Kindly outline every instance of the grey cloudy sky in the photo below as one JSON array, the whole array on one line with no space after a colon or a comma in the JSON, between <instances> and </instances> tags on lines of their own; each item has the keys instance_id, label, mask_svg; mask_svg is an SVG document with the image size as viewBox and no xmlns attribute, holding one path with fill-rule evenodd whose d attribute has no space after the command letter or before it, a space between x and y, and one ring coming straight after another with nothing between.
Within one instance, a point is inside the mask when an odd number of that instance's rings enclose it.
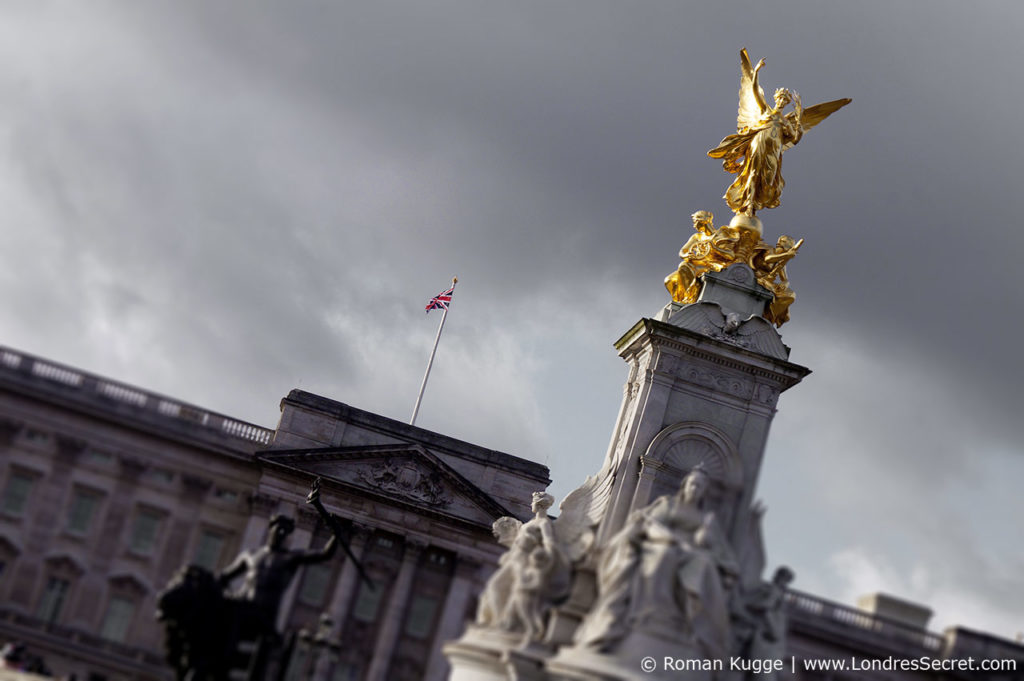
<instances>
[{"instance_id":1,"label":"grey cloudy sky","mask_svg":"<svg viewBox=\"0 0 1024 681\"><path fill-rule=\"evenodd\" d=\"M1024 537L1021 318L1018 266L1024 248L1019 205L1024 152L1020 128L1023 7L1015 2L402 2L11 2L0 6L0 203L5 210L0 266L0 342L267 426L276 424L278 400L295 386L402 420L410 413L438 320L421 308L454 274L461 278L418 425L549 464L559 498L601 465L627 372L610 344L642 316L653 316L668 299L660 281L672 270L697 208L729 218L721 195L731 178L704 153L734 128L740 47L767 59L762 84L797 89L807 104L847 96L854 102L810 133L785 157L783 206L762 215L769 240L783 232L807 239L789 270L798 299L782 332L795 360L815 372L781 399L762 478L770 561L794 566L800 588L843 601L880 589L932 605L935 629L954 623L1011 636L1024 628Z\"/></svg>"}]
</instances>

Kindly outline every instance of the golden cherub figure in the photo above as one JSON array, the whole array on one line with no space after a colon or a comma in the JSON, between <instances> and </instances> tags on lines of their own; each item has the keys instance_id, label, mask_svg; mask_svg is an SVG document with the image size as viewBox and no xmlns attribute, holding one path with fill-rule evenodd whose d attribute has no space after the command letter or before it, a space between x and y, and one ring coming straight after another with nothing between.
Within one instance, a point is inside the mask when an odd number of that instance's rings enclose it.
<instances>
[{"instance_id":1,"label":"golden cherub figure","mask_svg":"<svg viewBox=\"0 0 1024 681\"><path fill-rule=\"evenodd\" d=\"M676 271L665 277L665 285L675 301L681 303L691 303L696 301L699 293L699 277L708 270L718 271L735 261L734 245L735 239L722 234L722 228L715 229L713 225L713 213L702 210L691 215L695 232L681 248L679 254L681 261Z\"/></svg>"},{"instance_id":2,"label":"golden cherub figure","mask_svg":"<svg viewBox=\"0 0 1024 681\"><path fill-rule=\"evenodd\" d=\"M692 215L694 232L679 251L681 261L676 270L664 279L665 286L675 302L683 304L696 302L700 292L700 277L708 271L719 272L736 262L744 263L753 268L757 282L773 294L773 299L763 315L769 321L779 327L789 319L788 308L796 298L790 286L786 265L797 253L804 240L795 241L787 235L782 235L774 247L767 244L753 231L735 228L731 225L714 226L712 212L701 210Z\"/></svg>"},{"instance_id":3,"label":"golden cherub figure","mask_svg":"<svg viewBox=\"0 0 1024 681\"><path fill-rule=\"evenodd\" d=\"M758 80L758 73L765 63L762 58L754 68L744 48L741 52L741 80L736 134L725 137L719 145L707 153L709 157L723 159L723 167L727 172L738 175L724 196L730 208L738 215L754 217L757 210L777 207L785 183L781 174L782 153L797 144L805 132L851 101L846 98L818 104L804 109L798 94L786 89L777 89L774 94L774 107L768 106ZM791 102L794 110L786 115L783 111Z\"/></svg>"},{"instance_id":4,"label":"golden cherub figure","mask_svg":"<svg viewBox=\"0 0 1024 681\"><path fill-rule=\"evenodd\" d=\"M775 248L760 242L748 262L754 271L759 284L772 292L773 297L764 314L765 319L779 327L789 320L789 307L795 300L795 294L790 286L786 265L796 254L804 240L795 241L786 234L779 237Z\"/></svg>"}]
</instances>

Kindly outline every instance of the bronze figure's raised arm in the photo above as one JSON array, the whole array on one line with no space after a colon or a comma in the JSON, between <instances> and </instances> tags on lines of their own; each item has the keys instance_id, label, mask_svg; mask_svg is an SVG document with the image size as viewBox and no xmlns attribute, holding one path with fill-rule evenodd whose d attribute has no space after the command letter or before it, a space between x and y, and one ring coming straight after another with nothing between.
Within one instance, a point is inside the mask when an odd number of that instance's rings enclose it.
<instances>
[{"instance_id":1,"label":"bronze figure's raised arm","mask_svg":"<svg viewBox=\"0 0 1024 681\"><path fill-rule=\"evenodd\" d=\"M317 477L312 484L306 501L315 508L326 525L331 529L332 535L321 549L292 549L287 545L296 522L290 517L278 513L269 521L266 545L242 551L234 561L217 575L198 565L183 566L158 598L158 619L165 624L165 652L180 681L229 681L233 667L248 669L248 680L262 679L275 658L282 650L282 638L275 627L282 599L301 566L330 561L341 545L363 580L374 587L345 541L345 534L339 520L325 508L320 498L321 479ZM241 647L241 642L255 642L256 646ZM236 589L230 589L236 579L241 582Z\"/></svg>"},{"instance_id":2,"label":"bronze figure's raised arm","mask_svg":"<svg viewBox=\"0 0 1024 681\"><path fill-rule=\"evenodd\" d=\"M745 48L741 52L741 79L736 133L725 137L719 145L708 152L708 156L723 160L724 170L737 176L726 192L724 199L736 214L754 217L757 210L777 207L785 183L781 174L782 153L801 141L802 135L837 110L851 102L848 97L803 108L799 95L784 88L775 91L772 107L767 103L758 81L758 75L765 62L761 60L753 67ZM792 102L794 110L787 114L782 112Z\"/></svg>"}]
</instances>

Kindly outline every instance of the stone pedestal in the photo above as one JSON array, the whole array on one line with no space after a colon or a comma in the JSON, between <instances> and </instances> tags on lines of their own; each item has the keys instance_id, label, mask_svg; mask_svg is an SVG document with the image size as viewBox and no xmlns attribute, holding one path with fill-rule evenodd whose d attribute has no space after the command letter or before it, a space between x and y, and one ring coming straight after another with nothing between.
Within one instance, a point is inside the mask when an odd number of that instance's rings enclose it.
<instances>
[{"instance_id":1,"label":"stone pedestal","mask_svg":"<svg viewBox=\"0 0 1024 681\"><path fill-rule=\"evenodd\" d=\"M687 305L669 304L658 319L642 319L615 344L620 354L631 368L618 421L601 474L609 478L607 508L598 537L599 546L620 528L629 513L676 489L687 471L700 463L715 480L709 502L739 553L749 534L749 514L769 429L779 394L799 382L810 370L788 361L789 351L772 325L760 316L772 294L757 284L752 269L738 263L719 273L706 273L699 302Z\"/></svg>"},{"instance_id":2,"label":"stone pedestal","mask_svg":"<svg viewBox=\"0 0 1024 681\"><path fill-rule=\"evenodd\" d=\"M550 603L543 645L523 646L519 635L475 627L443 649L452 666L451 681L637 681L654 679L702 681L720 677L723 661L707 659L735 646L730 626L733 598L761 582L764 559L759 512L752 503L777 397L810 372L788 361L789 352L775 328L762 316L773 295L758 284L752 269L741 263L704 276L698 302L685 305L669 303L657 319L643 318L615 344L630 368L624 398L603 467L564 500L550 536L512 545L508 566L515 566L516 585L528 582L535 543L573 555L572 590L565 602Z\"/></svg>"},{"instance_id":3,"label":"stone pedestal","mask_svg":"<svg viewBox=\"0 0 1024 681\"><path fill-rule=\"evenodd\" d=\"M763 316L766 306L773 300L773 294L757 284L753 270L744 265L734 265L721 272L708 272L703 275L704 285L696 302L717 304L726 313L737 313L743 321L753 316Z\"/></svg>"},{"instance_id":4,"label":"stone pedestal","mask_svg":"<svg viewBox=\"0 0 1024 681\"><path fill-rule=\"evenodd\" d=\"M522 636L492 629L487 629L471 625L461 639L443 646L443 651L451 665L450 681L544 681L550 678L544 669L545 661L553 654L551 650L537 644L523 645Z\"/></svg>"},{"instance_id":5,"label":"stone pedestal","mask_svg":"<svg viewBox=\"0 0 1024 681\"><path fill-rule=\"evenodd\" d=\"M665 666L665 659L699 661L700 655L696 650L671 635L679 633L666 631L664 637L641 631L633 631L614 654L604 654L577 647L565 647L547 664L548 678L554 681L710 681L714 678L711 672L696 668L681 671L673 666Z\"/></svg>"}]
</instances>

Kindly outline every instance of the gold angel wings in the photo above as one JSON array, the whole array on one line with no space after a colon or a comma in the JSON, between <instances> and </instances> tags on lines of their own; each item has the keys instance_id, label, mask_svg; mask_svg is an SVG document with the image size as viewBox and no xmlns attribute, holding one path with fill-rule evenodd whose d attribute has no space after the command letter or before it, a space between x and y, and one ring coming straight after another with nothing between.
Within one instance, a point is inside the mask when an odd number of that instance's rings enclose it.
<instances>
[{"instance_id":1,"label":"gold angel wings","mask_svg":"<svg viewBox=\"0 0 1024 681\"><path fill-rule=\"evenodd\" d=\"M723 197L737 215L755 216L756 210L777 207L785 183L781 174L782 153L798 143L805 132L851 101L848 97L803 108L799 95L786 89L775 90L773 106L768 105L758 81L758 74L765 62L761 60L753 67L744 48L741 52L741 80L737 121L737 133L726 137L718 146L707 153L709 157L723 159L723 167L727 172L738 175ZM793 111L784 115L783 109L793 103Z\"/></svg>"}]
</instances>

